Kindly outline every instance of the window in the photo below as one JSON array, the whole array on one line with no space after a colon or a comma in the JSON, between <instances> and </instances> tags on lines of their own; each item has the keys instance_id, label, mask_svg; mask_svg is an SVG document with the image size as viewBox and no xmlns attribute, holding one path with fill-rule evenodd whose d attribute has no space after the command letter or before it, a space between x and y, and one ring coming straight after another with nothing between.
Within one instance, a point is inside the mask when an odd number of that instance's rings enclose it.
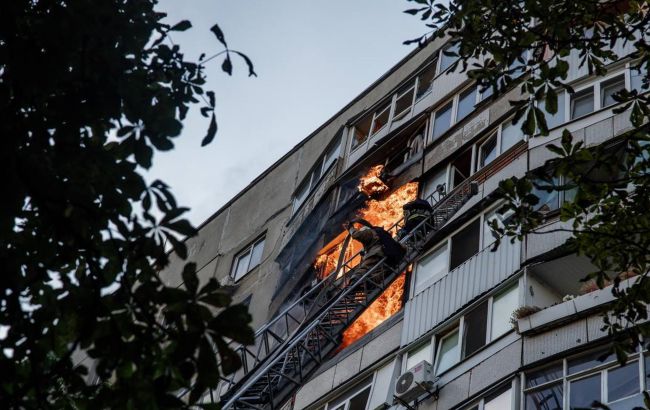
<instances>
[{"instance_id":1,"label":"window","mask_svg":"<svg viewBox=\"0 0 650 410\"><path fill-rule=\"evenodd\" d=\"M552 187L559 185L559 181L557 178L553 178L551 182L543 181L538 181L539 187L534 185L531 193L535 195L540 201L534 206L534 210L544 213L547 213L559 209L560 205L560 192Z\"/></svg>"},{"instance_id":2,"label":"window","mask_svg":"<svg viewBox=\"0 0 650 410\"><path fill-rule=\"evenodd\" d=\"M565 123L566 122L565 113L565 91L561 91L557 93L557 112L553 114L547 112L545 106L545 101L540 101L540 108L544 113L545 119L549 130L554 128Z\"/></svg>"},{"instance_id":3,"label":"window","mask_svg":"<svg viewBox=\"0 0 650 410\"><path fill-rule=\"evenodd\" d=\"M408 370L412 368L417 364L424 360L431 362L431 342L419 347L412 351L407 353L406 366L405 370Z\"/></svg>"},{"instance_id":4,"label":"window","mask_svg":"<svg viewBox=\"0 0 650 410\"><path fill-rule=\"evenodd\" d=\"M442 193L443 196L447 189L447 169L443 168L437 172L430 178L426 181L421 197L423 199L429 199L433 194L433 200L437 201L440 197Z\"/></svg>"},{"instance_id":5,"label":"window","mask_svg":"<svg viewBox=\"0 0 650 410\"><path fill-rule=\"evenodd\" d=\"M440 60L438 73L441 73L445 71L459 58L458 55L446 55L449 54L457 54L459 50L459 44L450 44L441 50L439 60Z\"/></svg>"},{"instance_id":6,"label":"window","mask_svg":"<svg viewBox=\"0 0 650 410\"><path fill-rule=\"evenodd\" d=\"M396 96L394 113L392 121L396 121L401 119L407 115L410 111L414 101L415 85L416 84L412 83L405 88L399 91Z\"/></svg>"},{"instance_id":7,"label":"window","mask_svg":"<svg viewBox=\"0 0 650 410\"><path fill-rule=\"evenodd\" d=\"M477 88L478 87L474 86L462 92L459 96L458 105L457 109L456 122L459 122L472 112L476 103L477 99Z\"/></svg>"},{"instance_id":8,"label":"window","mask_svg":"<svg viewBox=\"0 0 650 410\"><path fill-rule=\"evenodd\" d=\"M353 132L352 149L354 149L366 141L370 134L370 128L372 120L372 115L367 115L355 124L353 128Z\"/></svg>"},{"instance_id":9,"label":"window","mask_svg":"<svg viewBox=\"0 0 650 410\"><path fill-rule=\"evenodd\" d=\"M309 195L310 192L317 186L320 181L321 177L325 174L340 155L340 145L341 140L337 138L336 142L329 147L323 156L316 161L316 163L294 194L292 213L295 213L301 206Z\"/></svg>"},{"instance_id":10,"label":"window","mask_svg":"<svg viewBox=\"0 0 650 410\"><path fill-rule=\"evenodd\" d=\"M524 396L525 410L543 410L562 409L564 400L568 402L570 409L585 408L591 408L592 401L599 401L607 405L612 410L632 408L636 406L642 406L643 400L641 393L643 389L648 387L647 383L639 376L646 366L639 359L637 353L631 353L625 366L620 366L613 355L607 355L606 351L601 350L580 355L574 358L564 359L549 366L525 374ZM605 360L599 360L606 356Z\"/></svg>"},{"instance_id":11,"label":"window","mask_svg":"<svg viewBox=\"0 0 650 410\"><path fill-rule=\"evenodd\" d=\"M480 220L476 219L451 238L450 264L449 269L450 271L456 268L479 251L480 233Z\"/></svg>"},{"instance_id":12,"label":"window","mask_svg":"<svg viewBox=\"0 0 650 410\"><path fill-rule=\"evenodd\" d=\"M418 82L416 96L416 100L418 100L432 90L433 82L436 72L436 68L437 60L435 60L422 70L422 71L418 76Z\"/></svg>"},{"instance_id":13,"label":"window","mask_svg":"<svg viewBox=\"0 0 650 410\"><path fill-rule=\"evenodd\" d=\"M613 96L625 88L625 78L623 74L605 81L601 83L600 90L601 97L600 98L602 108L612 105L617 103Z\"/></svg>"},{"instance_id":14,"label":"window","mask_svg":"<svg viewBox=\"0 0 650 410\"><path fill-rule=\"evenodd\" d=\"M642 68L630 68L630 85L632 90L636 90L640 93L647 91L647 88L643 90L643 80L645 73Z\"/></svg>"},{"instance_id":15,"label":"window","mask_svg":"<svg viewBox=\"0 0 650 410\"><path fill-rule=\"evenodd\" d=\"M444 244L426 255L417 262L415 274L414 294L417 294L429 286L441 277L447 273L448 255L446 241Z\"/></svg>"},{"instance_id":16,"label":"window","mask_svg":"<svg viewBox=\"0 0 650 410\"><path fill-rule=\"evenodd\" d=\"M388 123L390 114L391 106L391 102L386 102L375 112L372 123L370 136L375 134L382 129Z\"/></svg>"},{"instance_id":17,"label":"window","mask_svg":"<svg viewBox=\"0 0 650 410\"><path fill-rule=\"evenodd\" d=\"M577 92L571 96L571 119L575 119L591 113L594 111L594 91L593 87L587 87L589 88Z\"/></svg>"},{"instance_id":18,"label":"window","mask_svg":"<svg viewBox=\"0 0 650 410\"><path fill-rule=\"evenodd\" d=\"M509 209L506 213L502 214L498 212L500 208L498 208L484 215L484 221L482 239L482 247L484 248L492 244L496 240L492 234L490 225L492 221L497 221L497 225L502 228L503 228L508 220L514 213L513 209Z\"/></svg>"},{"instance_id":19,"label":"window","mask_svg":"<svg viewBox=\"0 0 650 410\"><path fill-rule=\"evenodd\" d=\"M472 149L466 151L451 164L451 184L452 188L454 188L461 184L464 181L471 176L472 170Z\"/></svg>"},{"instance_id":20,"label":"window","mask_svg":"<svg viewBox=\"0 0 650 410\"><path fill-rule=\"evenodd\" d=\"M478 169L480 169L492 162L497 156L497 134L494 134L479 146L478 161Z\"/></svg>"},{"instance_id":21,"label":"window","mask_svg":"<svg viewBox=\"0 0 650 410\"><path fill-rule=\"evenodd\" d=\"M521 124L519 123L516 124L510 121L502 125L501 134L501 141L500 154L506 151L513 146L518 142L524 139L523 133L521 129Z\"/></svg>"},{"instance_id":22,"label":"window","mask_svg":"<svg viewBox=\"0 0 650 410\"><path fill-rule=\"evenodd\" d=\"M456 328L441 338L438 344L438 350L436 356L435 374L438 375L451 367L458 362L460 358L459 337L459 329Z\"/></svg>"},{"instance_id":23,"label":"window","mask_svg":"<svg viewBox=\"0 0 650 410\"><path fill-rule=\"evenodd\" d=\"M264 246L265 238L263 237L244 248L245 249L235 256L232 269L231 270L231 276L235 282L239 281L244 276L261 263Z\"/></svg>"},{"instance_id":24,"label":"window","mask_svg":"<svg viewBox=\"0 0 650 410\"><path fill-rule=\"evenodd\" d=\"M360 384L361 387L356 387L345 393L341 396L329 402L327 405L327 410L365 410L369 401L372 379L371 377Z\"/></svg>"},{"instance_id":25,"label":"window","mask_svg":"<svg viewBox=\"0 0 650 410\"><path fill-rule=\"evenodd\" d=\"M464 337L463 357L467 357L485 345L487 340L488 302L486 301L481 304L476 308L464 316Z\"/></svg>"},{"instance_id":26,"label":"window","mask_svg":"<svg viewBox=\"0 0 650 410\"><path fill-rule=\"evenodd\" d=\"M433 131L433 140L437 139L445 132L451 127L452 115L452 107L454 103L450 102L435 113Z\"/></svg>"},{"instance_id":27,"label":"window","mask_svg":"<svg viewBox=\"0 0 650 410\"><path fill-rule=\"evenodd\" d=\"M475 404L467 410L513 410L512 382L480 400L479 403Z\"/></svg>"},{"instance_id":28,"label":"window","mask_svg":"<svg viewBox=\"0 0 650 410\"><path fill-rule=\"evenodd\" d=\"M517 308L519 305L519 300L518 287L514 286L493 298L492 303L490 338L491 341L495 340L512 329L512 325L510 321L512 314Z\"/></svg>"}]
</instances>

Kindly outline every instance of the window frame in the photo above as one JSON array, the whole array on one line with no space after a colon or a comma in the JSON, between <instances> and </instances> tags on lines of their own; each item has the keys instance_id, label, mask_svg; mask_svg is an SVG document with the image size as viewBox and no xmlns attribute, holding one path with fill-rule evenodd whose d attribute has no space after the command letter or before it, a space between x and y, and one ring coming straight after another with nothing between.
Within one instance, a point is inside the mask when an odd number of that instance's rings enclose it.
<instances>
[{"instance_id":1,"label":"window frame","mask_svg":"<svg viewBox=\"0 0 650 410\"><path fill-rule=\"evenodd\" d=\"M266 237L266 232L265 232L249 243L233 256L229 277L236 283L245 277L256 268L262 264ZM237 272L239 264L239 260L246 255L248 255L249 259L247 263L247 269L241 276L237 277ZM260 255L260 259L255 265L251 266L251 264L254 248L260 243L262 243L262 252Z\"/></svg>"},{"instance_id":2,"label":"window frame","mask_svg":"<svg viewBox=\"0 0 650 410\"><path fill-rule=\"evenodd\" d=\"M292 195L292 216L296 214L302 207L306 201L320 183L329 169L336 164L341 155L342 138L338 137L331 143L327 147L307 173ZM306 187L304 198L299 200L297 194ZM318 177L314 178L317 170L318 172ZM327 160L331 158L335 158L330 161Z\"/></svg>"},{"instance_id":3,"label":"window frame","mask_svg":"<svg viewBox=\"0 0 650 410\"><path fill-rule=\"evenodd\" d=\"M475 82L471 82L455 93L446 99L441 103L437 104L437 109L433 111L430 118L431 126L430 134L427 139L428 144L441 138L451 129L457 124L468 118L476 111L476 107L481 100L481 95L479 88ZM437 117L439 112L443 110L450 105L450 123L448 128L441 132L437 138L434 134ZM464 117L458 119L458 111L461 95L471 90L474 98L474 103L471 111L467 113Z\"/></svg>"},{"instance_id":4,"label":"window frame","mask_svg":"<svg viewBox=\"0 0 650 410\"><path fill-rule=\"evenodd\" d=\"M458 48L460 44L452 44L451 42L447 42L440 48L436 54L437 63L436 72L436 77L444 73L449 71L450 67L457 61L461 58L459 56L454 60L446 67L443 70L442 65L443 58L452 58L454 57L446 56L443 52L455 47Z\"/></svg>"},{"instance_id":5,"label":"window frame","mask_svg":"<svg viewBox=\"0 0 650 410\"><path fill-rule=\"evenodd\" d=\"M439 376L443 374L454 367L462 361L462 340L464 332L462 330L464 322L464 316L455 323L448 327L446 331L435 336L436 346L433 367L434 375ZM446 369L439 371L441 352L443 342L451 337L455 332L457 336L456 347L457 353L455 360L456 361L451 364Z\"/></svg>"}]
</instances>

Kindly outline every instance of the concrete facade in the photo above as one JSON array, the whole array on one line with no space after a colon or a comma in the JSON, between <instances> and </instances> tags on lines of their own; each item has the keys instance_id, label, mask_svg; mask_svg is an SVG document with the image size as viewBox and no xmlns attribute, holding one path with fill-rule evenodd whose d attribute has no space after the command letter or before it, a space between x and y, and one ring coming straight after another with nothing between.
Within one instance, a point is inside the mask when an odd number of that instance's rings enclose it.
<instances>
[{"instance_id":1,"label":"concrete facade","mask_svg":"<svg viewBox=\"0 0 650 410\"><path fill-rule=\"evenodd\" d=\"M525 398L538 392L522 384L530 372L547 363L572 357L607 340L599 313L613 300L608 289L579 296L580 279L589 272L589 263L567 252L563 245L570 234L558 231L571 225L558 219L559 195L544 227L521 242L505 243L492 253L485 223L498 204L493 201L500 181L542 167L554 156L546 147L558 143L564 127L588 146L604 144L632 128L626 113L614 114L611 107L595 109L588 116L567 120L547 136L529 139L520 134L514 144L497 151L489 164L481 164L479 155L494 137L495 147L503 147L510 128L511 100L521 97L518 87L495 99L484 99L477 90L473 111L433 138L437 115L450 102L455 113L460 95L473 87L464 72L436 73L428 88L416 99L416 91L422 88L430 65L439 63L446 39L437 39L408 56L261 175L201 226L197 237L188 240L189 260L197 262L202 280L212 277L233 288L235 302L247 302L257 329L298 296L303 286L313 278L311 267L318 250L340 232L340 222L352 217L362 202L355 202L356 182L370 166L386 163L391 155L406 145L414 129L426 129L423 148L410 154L412 161L395 171L392 181L419 183L421 193L442 180L450 190L458 183L454 172L467 164L460 161L467 154L470 159L467 178L479 184L479 191L439 232L434 247L423 251L406 280L402 310L356 342L332 355L297 392L287 408L338 410L407 408L395 398L395 382L407 370L410 354L431 363L438 394L424 394L408 406L429 410L472 409L500 400L512 409L529 409ZM353 148L354 126L390 101L387 124ZM260 261L239 278L232 276L239 255L261 238L265 239ZM313 181L300 207L295 206L299 188L308 182L333 143L341 143L335 163ZM479 235L473 255L449 270L453 250L467 246L459 234L473 226L480 226L467 235ZM434 274L425 253L440 246L445 256L434 262L443 268L416 295L414 281ZM412 83L415 87L409 112L394 121L397 92ZM163 275L171 284L181 284L178 274L184 262L175 257ZM596 81L577 68L570 73L570 80L584 86ZM536 307L539 311L513 321L516 330L510 322L511 315L522 306ZM363 404L345 399L358 389L366 389L368 379L371 387ZM612 72L629 77L629 63L624 59L613 64Z\"/></svg>"}]
</instances>

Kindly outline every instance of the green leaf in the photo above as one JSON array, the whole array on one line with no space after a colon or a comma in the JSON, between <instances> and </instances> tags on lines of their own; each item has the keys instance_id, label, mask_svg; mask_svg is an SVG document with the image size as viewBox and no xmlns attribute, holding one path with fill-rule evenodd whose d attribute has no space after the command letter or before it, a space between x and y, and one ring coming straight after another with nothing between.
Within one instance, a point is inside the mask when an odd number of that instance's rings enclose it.
<instances>
[{"instance_id":1,"label":"green leaf","mask_svg":"<svg viewBox=\"0 0 650 410\"><path fill-rule=\"evenodd\" d=\"M206 135L203 139L201 143L201 146L205 146L211 143L216 135L217 129L216 115L213 112L211 119L209 127Z\"/></svg>"}]
</instances>

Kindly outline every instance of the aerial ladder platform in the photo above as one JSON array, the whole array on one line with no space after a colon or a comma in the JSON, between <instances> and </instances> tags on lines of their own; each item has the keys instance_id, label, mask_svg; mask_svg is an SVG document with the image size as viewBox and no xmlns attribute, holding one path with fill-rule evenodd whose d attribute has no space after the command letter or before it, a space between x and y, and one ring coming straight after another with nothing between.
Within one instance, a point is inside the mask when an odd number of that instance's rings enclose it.
<instances>
[{"instance_id":1,"label":"aerial ladder platform","mask_svg":"<svg viewBox=\"0 0 650 410\"><path fill-rule=\"evenodd\" d=\"M219 402L224 410L245 409L274 410L280 409L331 355L341 346L342 334L377 297L435 240L438 232L453 216L478 190L477 182L465 181L448 193L438 190L427 198L433 209L431 216L422 221L405 237L400 241L407 249L406 255L398 266L389 266L384 258L360 277L354 277L354 263L359 254L354 255L346 261L339 261L336 271L320 282L283 310L256 332L254 345L241 345L232 347L242 360L242 367L235 373L221 377L220 392L211 392L213 402ZM340 287L334 284L339 271L345 272L350 283ZM403 219L390 229L399 229L403 224Z\"/></svg>"}]
</instances>

